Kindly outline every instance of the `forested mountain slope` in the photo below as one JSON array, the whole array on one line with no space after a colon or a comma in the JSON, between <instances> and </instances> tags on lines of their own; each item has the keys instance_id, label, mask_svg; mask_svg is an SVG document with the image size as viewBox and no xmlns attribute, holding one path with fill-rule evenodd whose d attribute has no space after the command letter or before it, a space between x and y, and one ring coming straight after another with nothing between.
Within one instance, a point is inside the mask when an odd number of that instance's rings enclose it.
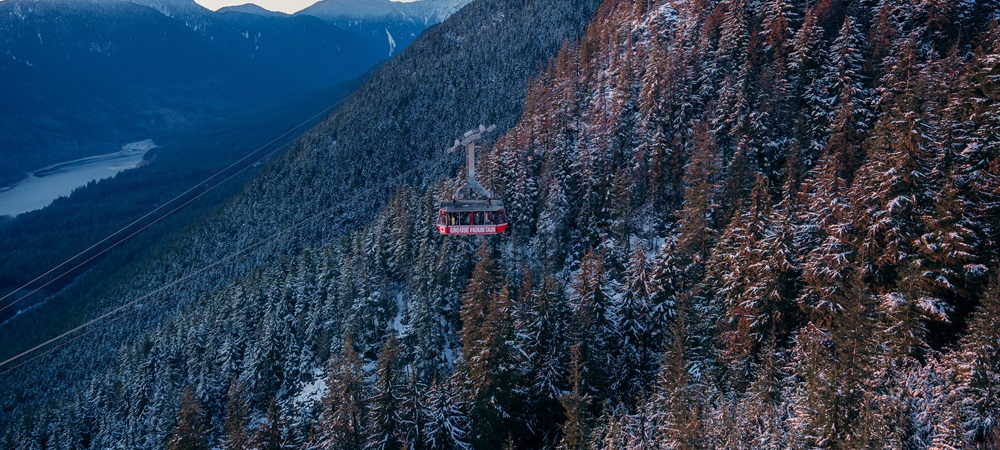
<instances>
[{"instance_id":1,"label":"forested mountain slope","mask_svg":"<svg viewBox=\"0 0 1000 450\"><path fill-rule=\"evenodd\" d=\"M302 246L319 246L368 222L398 187L409 181L440 178L457 170L458 160L444 160L443 148L458 134L477 123L491 121L508 128L516 121L529 78L539 73L563 42L576 40L596 8L596 1L519 1L479 0L424 35L401 55L385 64L339 111L276 162L265 168L240 197L175 238L172 243L152 250L155 257L110 275L100 289L83 291L72 285L58 295L67 302L87 302L100 305L91 317L133 301L110 325L103 325L63 349L0 377L1 390L0 442L11 448L39 445L95 446L162 447L171 430L182 390L174 381L149 387L160 392L129 406L121 401L91 403L95 395L118 396L117 381L134 373L119 364L161 326L167 328L183 305L213 297L219 287L266 269L268 274ZM0 353L10 357L39 341L19 339L33 332L18 324L60 320L59 311L41 306L5 327ZM290 378L279 399L281 413L288 411L290 398L309 378ZM211 263L218 263L198 276L158 293L164 285ZM326 358L318 356L303 364L322 369ZM288 438L301 444L309 436L299 431ZM323 329L332 336L341 336L333 327ZM262 313L269 307L262 304L256 310ZM325 346L319 339L308 345ZM65 330L77 324L66 322Z\"/></svg>"},{"instance_id":2,"label":"forested mountain slope","mask_svg":"<svg viewBox=\"0 0 1000 450\"><path fill-rule=\"evenodd\" d=\"M605 0L580 41L568 43L527 89L521 116L483 156L483 177L505 198L513 230L506 236L478 240L444 239L432 229L436 200L451 193L446 171L421 170L434 149L494 111L477 102L463 123L427 107L452 90L415 84L426 98L380 93L370 84L356 98L359 104L426 112L419 121L371 120L372 129L360 135L347 126L358 114L343 110L311 135L293 155L272 167L232 208L254 212L256 221L227 222L239 237L263 223L281 226L306 215L264 201L281 196L292 205L335 204L361 190L367 203L395 191L362 230L320 244L301 234L300 251L193 299L141 341L130 345L85 389L52 404L12 432L12 442L122 441L137 446L204 444L344 448L996 448L1000 443L1000 283L997 276L1000 185L1000 26L996 2L708 1ZM415 44L393 68L410 69L405 57L431 50ZM427 40L455 36L442 25ZM193 241L204 246L234 245L208 239ZM375 79L399 81L385 71Z\"/></svg>"}]
</instances>

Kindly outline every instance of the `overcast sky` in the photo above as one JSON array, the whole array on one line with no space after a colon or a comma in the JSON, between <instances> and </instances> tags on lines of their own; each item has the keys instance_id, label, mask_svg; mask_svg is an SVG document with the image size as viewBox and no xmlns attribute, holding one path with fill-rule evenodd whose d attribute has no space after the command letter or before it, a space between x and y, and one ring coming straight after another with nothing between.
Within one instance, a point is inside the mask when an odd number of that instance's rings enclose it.
<instances>
[{"instance_id":1,"label":"overcast sky","mask_svg":"<svg viewBox=\"0 0 1000 450\"><path fill-rule=\"evenodd\" d=\"M198 3L213 11L225 6L238 5L249 3L254 3L266 9L288 13L292 13L297 12L317 2L317 0L222 0L194 0ZM413 0L392 0L395 1L415 1ZM365 0L355 0L358 1L367 1Z\"/></svg>"}]
</instances>

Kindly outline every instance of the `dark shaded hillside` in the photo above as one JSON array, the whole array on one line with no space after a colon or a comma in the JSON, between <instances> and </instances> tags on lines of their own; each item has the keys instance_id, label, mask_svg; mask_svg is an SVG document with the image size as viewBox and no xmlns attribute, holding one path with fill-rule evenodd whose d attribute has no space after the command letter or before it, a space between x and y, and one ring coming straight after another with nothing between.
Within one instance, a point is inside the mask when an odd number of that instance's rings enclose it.
<instances>
[{"instance_id":1,"label":"dark shaded hillside","mask_svg":"<svg viewBox=\"0 0 1000 450\"><path fill-rule=\"evenodd\" d=\"M111 179L92 182L75 190L69 197L59 199L44 209L23 214L0 224L0 296L5 296L52 268L53 264L70 258L148 213L150 217L82 255L64 269L72 267L199 194L277 148L292 141L300 134L325 118L322 113L353 92L362 82L357 80L318 92L305 99L252 115L220 119L185 132L157 139L159 147L146 155L147 164L140 168L124 172ZM162 225L126 243L124 252L133 256L117 257L113 264L99 257L67 274L60 270L31 283L22 293L41 288L30 298L0 312L0 323L72 283L76 276L96 266L99 271L112 271L125 265L142 248L151 247L173 229L184 226L178 215L190 220L218 206L221 200L238 192L257 170L253 167L235 181L231 180L210 195L211 201L201 200L172 217L169 227ZM35 324L26 327L37 337L51 334L52 326ZM204 185L198 183L245 157L245 163L236 165ZM73 315L86 314L86 304L72 306L82 311ZM263 145L287 132L287 136L268 146ZM19 295L0 302L1 309ZM190 194L174 198L190 188ZM302 122L318 114L310 123ZM0 334L0 343L8 342Z\"/></svg>"},{"instance_id":2,"label":"dark shaded hillside","mask_svg":"<svg viewBox=\"0 0 1000 450\"><path fill-rule=\"evenodd\" d=\"M2 426L18 442L34 432L13 425L49 407L80 407L76 400L92 387L102 385L121 349L130 348L142 336L175 315L180 307L256 271L281 265L283 255L296 254L299 247L316 245L362 226L403 182L452 174L458 162L442 160L444 145L474 123L495 122L504 127L515 123L529 78L537 74L562 42L578 37L596 6L596 1L528 1L514 5L504 0L477 1L423 36L398 57L385 64L331 119L304 138L293 150L261 172L238 199L175 238L171 244L152 249L153 257L96 281L84 277L80 283L100 288L89 291L69 289L55 302L85 302L104 312L262 238L273 241L248 257L238 258L141 305L140 313L80 339L78 345L43 364L3 376ZM87 419L65 428L42 419L30 419L38 427L75 440L84 433L95 442L118 442L137 448L161 448L177 405L172 395L157 396L155 413L147 398L132 406L147 412L118 409L127 403L102 403L100 410L87 408L100 423ZM292 228L295 223L335 204L340 206L325 220L312 219L305 228ZM26 323L59 319L58 312L44 307L30 313ZM4 354L12 354L32 344L13 335L4 336L16 345L3 347ZM291 232L291 238L273 239L279 232ZM286 394L298 387L290 377ZM294 432L293 439L305 439L305 433Z\"/></svg>"},{"instance_id":3,"label":"dark shaded hillside","mask_svg":"<svg viewBox=\"0 0 1000 450\"><path fill-rule=\"evenodd\" d=\"M0 3L0 72L6 81L0 88L0 144L5 148L0 158L0 186L18 180L28 171L59 161L112 151L124 143L176 132L224 117L264 110L333 84L356 78L383 58L353 34L311 17L268 17L238 13L215 14L191 2L182 19L169 16L158 10L124 1L86 2L53 0L36 2L12 0Z\"/></svg>"}]
</instances>

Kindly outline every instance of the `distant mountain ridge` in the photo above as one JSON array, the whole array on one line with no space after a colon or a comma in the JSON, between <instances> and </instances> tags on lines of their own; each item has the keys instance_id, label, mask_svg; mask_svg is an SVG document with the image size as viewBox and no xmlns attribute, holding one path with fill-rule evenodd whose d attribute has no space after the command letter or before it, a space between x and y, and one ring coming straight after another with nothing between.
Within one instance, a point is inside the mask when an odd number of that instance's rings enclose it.
<instances>
[{"instance_id":1,"label":"distant mountain ridge","mask_svg":"<svg viewBox=\"0 0 1000 450\"><path fill-rule=\"evenodd\" d=\"M468 4L471 0L426 0L411 2L396 2L388 0L366 0L362 1L344 0L322 0L296 14L301 15L309 15L318 17L340 27L357 33L373 48L385 50L387 56L393 55L397 50L406 47L424 30L442 21Z\"/></svg>"},{"instance_id":2,"label":"distant mountain ridge","mask_svg":"<svg viewBox=\"0 0 1000 450\"><path fill-rule=\"evenodd\" d=\"M443 20L471 1L472 0L425 0L409 2L397 2L389 0L366 0L362 1L350 0L322 0L303 10L299 14L306 14L329 19L380 19L399 16L422 19L428 22L438 23Z\"/></svg>"},{"instance_id":3,"label":"distant mountain ridge","mask_svg":"<svg viewBox=\"0 0 1000 450\"><path fill-rule=\"evenodd\" d=\"M0 2L0 73L5 81L0 88L0 145L6 150L0 157L0 186L18 180L27 171L63 160L79 158L133 139L142 139L215 117L289 101L318 89L359 76L386 56L370 47L355 34L314 17L243 13L248 7L215 14L190 0L163 0L41 1L11 0Z\"/></svg>"},{"instance_id":4,"label":"distant mountain ridge","mask_svg":"<svg viewBox=\"0 0 1000 450\"><path fill-rule=\"evenodd\" d=\"M282 12L269 10L252 3L248 3L246 4L230 6L221 8L216 11L218 13L226 13L233 12L260 15L270 17L284 17L289 15Z\"/></svg>"}]
</instances>

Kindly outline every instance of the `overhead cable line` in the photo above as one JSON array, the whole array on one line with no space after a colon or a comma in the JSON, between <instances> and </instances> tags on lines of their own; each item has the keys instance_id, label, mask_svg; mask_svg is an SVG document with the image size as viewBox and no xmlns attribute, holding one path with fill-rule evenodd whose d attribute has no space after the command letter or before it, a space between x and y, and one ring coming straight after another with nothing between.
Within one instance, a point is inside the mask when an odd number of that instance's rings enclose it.
<instances>
[{"instance_id":1,"label":"overhead cable line","mask_svg":"<svg viewBox=\"0 0 1000 450\"><path fill-rule=\"evenodd\" d=\"M31 285L65 266L134 226L187 195L249 159L256 154L284 138L296 130L335 108L350 97L346 97L337 102L295 126L233 163L217 172L137 219L121 228L84 250L71 257L28 282L0 298L0 302L4 302L13 295L26 289ZM78 268L126 241L161 220L171 215L183 207L206 194L215 188L264 160L291 143L290 142L278 147L263 158L257 160L206 190L143 227L100 251L86 260L63 272L54 278L0 308L1 312L24 300L57 280L62 278Z\"/></svg>"},{"instance_id":2,"label":"overhead cable line","mask_svg":"<svg viewBox=\"0 0 1000 450\"><path fill-rule=\"evenodd\" d=\"M0 363L0 369L11 364L28 355L60 340L70 335L93 325L94 327L55 346L49 348L21 363L0 372L0 376L4 375L35 360L53 352L86 335L94 332L112 323L127 314L122 314L102 323L97 322L120 312L154 295L203 273L216 266L267 242L277 242L283 238L291 235L291 231L296 231L331 212L345 203L341 202L302 219L293 225L278 232L276 236L266 237L227 255L222 258L192 272L137 299L116 308L91 320L16 355ZM371 186L347 198L347 203L358 200L377 190L383 190L390 185L394 185L401 180L405 181L405 177L435 162L433 158L424 161L417 165L388 179L389 183L383 185ZM266 158L278 150L277 149L261 159Z\"/></svg>"}]
</instances>

